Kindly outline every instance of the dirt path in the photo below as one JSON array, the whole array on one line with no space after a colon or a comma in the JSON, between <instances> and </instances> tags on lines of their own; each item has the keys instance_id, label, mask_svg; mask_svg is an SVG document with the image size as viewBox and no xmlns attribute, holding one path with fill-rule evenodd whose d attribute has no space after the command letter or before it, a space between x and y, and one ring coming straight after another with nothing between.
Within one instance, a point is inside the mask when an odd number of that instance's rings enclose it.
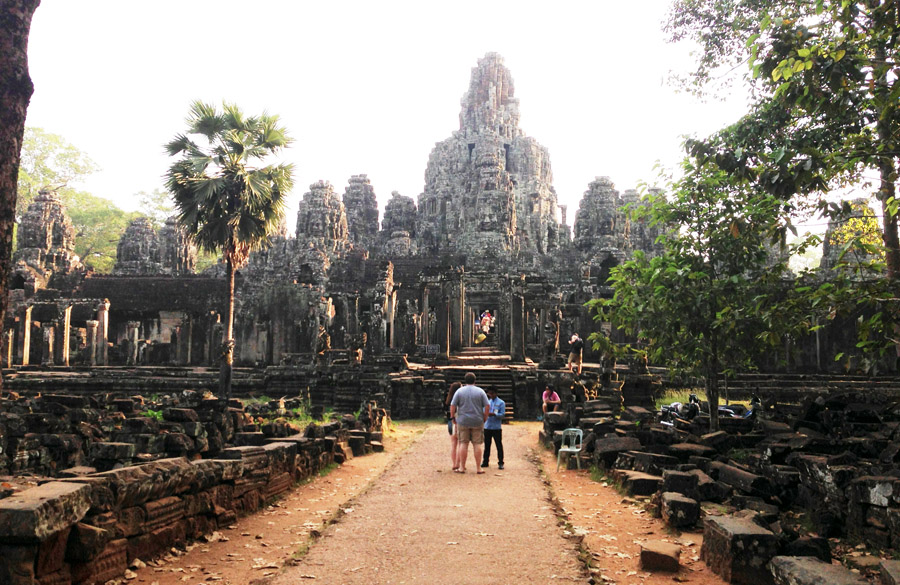
<instances>
[{"instance_id":1,"label":"dirt path","mask_svg":"<svg viewBox=\"0 0 900 585\"><path fill-rule=\"evenodd\" d=\"M272 581L272 585L293 585L306 579L335 584L489 584L586 582L574 542L563 538L531 451L536 435L529 426L512 425L504 429L506 469L500 472L493 465L486 474L476 475L470 459L467 474L450 473L446 427L433 425L378 482L356 500L340 522L331 526L296 566L288 568Z\"/></svg>"},{"instance_id":2,"label":"dirt path","mask_svg":"<svg viewBox=\"0 0 900 585\"><path fill-rule=\"evenodd\" d=\"M386 438L386 452L354 459L330 473L296 489L282 500L255 515L243 519L209 543L193 544L187 554L176 554L139 571L134 582L161 585L209 584L244 585L258 579L276 585L310 582L342 584L419 583L445 583L462 584L588 582L576 547L580 539L592 555L594 581L608 585L670 585L673 580L698 585L725 585L698 560L702 534L672 535L659 520L649 517L640 504L622 497L611 487L592 481L587 472L555 471L555 456L537 445L538 423L517 423L503 428L507 468L500 472L493 461L486 475L475 475L470 456L467 475L449 473L449 440L443 424L401 423ZM639 567L639 543L650 538L682 544L682 570L677 575L644 573ZM560 526L557 510L570 522L567 530ZM547 497L552 492L557 500L554 505ZM537 469L543 464L543 478Z\"/></svg>"}]
</instances>

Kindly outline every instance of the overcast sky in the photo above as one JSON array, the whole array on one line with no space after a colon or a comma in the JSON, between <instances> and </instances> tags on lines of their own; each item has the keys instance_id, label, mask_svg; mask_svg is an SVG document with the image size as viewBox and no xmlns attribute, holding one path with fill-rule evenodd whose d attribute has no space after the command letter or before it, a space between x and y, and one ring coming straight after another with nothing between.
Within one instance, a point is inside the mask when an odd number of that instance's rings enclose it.
<instances>
[{"instance_id":1,"label":"overcast sky","mask_svg":"<svg viewBox=\"0 0 900 585\"><path fill-rule=\"evenodd\" d=\"M669 1L655 0L625 3L606 0L546 2L504 1L302 1L160 0L145 2L114 0L43 0L34 17L29 44L30 71L35 87L26 124L60 135L94 159L102 169L81 187L130 211L137 208L136 192L160 188L169 162L162 145L182 130L191 100L236 102L246 113L277 113L296 141L282 158L296 164L295 187L288 213L291 228L300 198L317 179L329 180L341 194L350 175L364 173L370 177L382 207L394 190L417 199L423 188L425 168L432 146L458 129L460 103L477 60L492 51L500 53L513 76L523 132L549 148L559 203L569 205L569 224L588 183L596 176L610 176L620 191L653 178L655 161L671 166L679 160L682 135L705 135L737 119L746 107L742 97L707 104L677 92L665 82L670 72L689 69L688 48L666 45L661 27Z\"/></svg>"}]
</instances>

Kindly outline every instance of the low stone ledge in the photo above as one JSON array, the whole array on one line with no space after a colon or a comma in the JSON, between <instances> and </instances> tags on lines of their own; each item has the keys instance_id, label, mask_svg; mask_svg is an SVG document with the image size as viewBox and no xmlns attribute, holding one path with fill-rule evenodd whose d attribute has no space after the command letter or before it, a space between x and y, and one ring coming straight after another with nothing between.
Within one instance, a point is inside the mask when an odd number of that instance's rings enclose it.
<instances>
[{"instance_id":1,"label":"low stone ledge","mask_svg":"<svg viewBox=\"0 0 900 585\"><path fill-rule=\"evenodd\" d=\"M771 559L769 569L776 585L867 585L867 581L843 566L826 563L814 557L800 557L778 556Z\"/></svg>"},{"instance_id":2,"label":"low stone ledge","mask_svg":"<svg viewBox=\"0 0 900 585\"><path fill-rule=\"evenodd\" d=\"M89 486L70 482L49 482L37 487L22 491L0 501L0 542L12 544L34 544L44 541L52 535L71 526L83 518L91 507L91 491Z\"/></svg>"}]
</instances>

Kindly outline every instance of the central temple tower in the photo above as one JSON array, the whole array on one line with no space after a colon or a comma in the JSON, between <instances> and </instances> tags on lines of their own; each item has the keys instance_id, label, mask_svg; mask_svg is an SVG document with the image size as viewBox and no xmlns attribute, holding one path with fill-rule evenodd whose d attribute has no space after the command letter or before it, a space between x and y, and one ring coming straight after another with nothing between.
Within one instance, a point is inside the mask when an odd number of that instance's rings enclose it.
<instances>
[{"instance_id":1,"label":"central temple tower","mask_svg":"<svg viewBox=\"0 0 900 585\"><path fill-rule=\"evenodd\" d=\"M504 258L549 253L558 247L560 227L556 218L557 196L552 186L552 173L547 149L523 133L519 126L518 100L514 96L513 80L500 55L489 52L473 70L469 88L461 100L460 129L449 138L436 144L430 156L425 175L425 188L418 201L418 234L423 252L461 254L476 262L478 258Z\"/></svg>"}]
</instances>

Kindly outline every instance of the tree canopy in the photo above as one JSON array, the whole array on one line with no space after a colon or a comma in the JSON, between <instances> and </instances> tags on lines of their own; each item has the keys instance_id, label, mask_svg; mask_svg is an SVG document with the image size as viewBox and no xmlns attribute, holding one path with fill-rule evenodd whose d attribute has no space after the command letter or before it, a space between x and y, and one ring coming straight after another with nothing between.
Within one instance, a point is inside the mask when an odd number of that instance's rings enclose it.
<instances>
[{"instance_id":1,"label":"tree canopy","mask_svg":"<svg viewBox=\"0 0 900 585\"><path fill-rule=\"evenodd\" d=\"M267 246L270 235L274 234L284 213L285 199L293 184L291 164L254 165L261 163L290 144L290 139L276 116L264 113L258 116L246 116L236 105L225 103L221 112L215 106L198 101L191 104L187 133L177 135L166 147L168 153L176 159L168 169L166 185L175 200L179 222L201 250L222 253L227 265L228 311L223 332L223 345L219 395L227 399L230 395L234 346L233 333L234 311L234 271L245 263L251 251Z\"/></svg>"}]
</instances>

